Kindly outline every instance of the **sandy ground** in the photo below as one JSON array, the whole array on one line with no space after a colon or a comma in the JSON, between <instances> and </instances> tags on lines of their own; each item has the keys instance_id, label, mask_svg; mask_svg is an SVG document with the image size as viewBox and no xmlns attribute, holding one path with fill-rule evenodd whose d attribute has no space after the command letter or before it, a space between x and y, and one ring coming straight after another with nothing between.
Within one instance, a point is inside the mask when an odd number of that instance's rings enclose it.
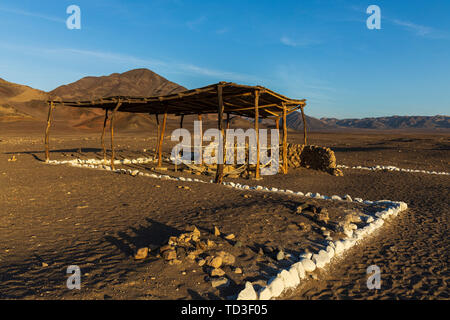
<instances>
[{"instance_id":1,"label":"sandy ground","mask_svg":"<svg viewBox=\"0 0 450 320\"><path fill-rule=\"evenodd\" d=\"M175 182L65 166L51 166L43 163L42 134L31 130L24 132L0 131L0 298L103 299L224 299L235 293L248 280L262 283L287 261L278 261L269 253L261 254L259 248L281 247L288 253L297 254L301 248L311 247L321 238L318 225L312 221L295 215L295 207L307 200L298 197L282 195L244 192L210 184ZM409 209L349 253L329 271L316 275L282 298L289 299L448 299L449 205L450 177L396 172L344 170L344 178L306 169L296 169L287 174L267 177L262 181L236 180L249 184L258 184L305 192L317 192L327 195L338 194L372 200L388 199L408 202ZM349 165L394 165L399 167L450 172L450 134L359 133L312 133L309 140L313 144L329 146L336 152L338 163ZM181 265L170 265L157 255L158 247L166 243L169 237L183 232L189 225L197 225L204 238L214 241L216 245L211 251L223 250L236 256L236 264L223 268L232 285L224 289L213 288L206 268L185 259ZM52 159L100 156L99 135L90 133L70 134L58 132L51 138ZM142 135L136 137L119 133L116 139L119 157L135 157L147 155L156 142L154 138ZM66 267L77 264L82 269L82 290L69 291L66 287ZM366 268L374 263L382 269L382 289L369 291L366 286ZM367 210L354 205L315 201L315 205L327 208L332 219L339 219L345 210ZM135 260L133 256L136 249L144 246L152 249L147 260ZM236 239L230 241L211 234L215 225L225 234L235 233ZM288 141L302 142L301 134L291 134ZM311 230L305 231L300 226L302 222L311 225ZM16 153L17 161L7 162L12 153ZM151 171L152 165L141 165L140 169ZM234 273L236 266L243 270L242 274ZM235 245L237 239L243 243L241 247Z\"/></svg>"}]
</instances>

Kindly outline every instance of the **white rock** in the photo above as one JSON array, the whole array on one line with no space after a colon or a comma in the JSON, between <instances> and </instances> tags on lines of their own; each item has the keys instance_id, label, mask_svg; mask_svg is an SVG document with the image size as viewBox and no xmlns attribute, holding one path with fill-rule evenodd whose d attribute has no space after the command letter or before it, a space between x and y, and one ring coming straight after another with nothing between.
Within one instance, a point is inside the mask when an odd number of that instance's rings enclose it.
<instances>
[{"instance_id":1,"label":"white rock","mask_svg":"<svg viewBox=\"0 0 450 320\"><path fill-rule=\"evenodd\" d=\"M292 265L290 269L289 268L289 273L291 277L293 282L292 281L293 287L294 287L298 286L300 282L300 278L299 276L298 269Z\"/></svg>"},{"instance_id":2,"label":"white rock","mask_svg":"<svg viewBox=\"0 0 450 320\"><path fill-rule=\"evenodd\" d=\"M322 268L329 262L330 258L327 252L323 250L320 250L318 254L314 254L312 258L312 261L316 264L317 268Z\"/></svg>"},{"instance_id":3,"label":"white rock","mask_svg":"<svg viewBox=\"0 0 450 320\"><path fill-rule=\"evenodd\" d=\"M272 294L272 297L277 297L283 292L284 288L284 282L281 278L277 277L275 277L268 283L268 287Z\"/></svg>"},{"instance_id":4,"label":"white rock","mask_svg":"<svg viewBox=\"0 0 450 320\"><path fill-rule=\"evenodd\" d=\"M302 263L301 262L298 262L294 263L291 267L291 268L294 267L297 269L297 272L300 280L305 278L306 276L304 268Z\"/></svg>"},{"instance_id":5,"label":"white rock","mask_svg":"<svg viewBox=\"0 0 450 320\"><path fill-rule=\"evenodd\" d=\"M245 287L238 295L237 300L257 300L258 297L256 292L254 289L253 285L249 282L247 281L245 285Z\"/></svg>"},{"instance_id":6,"label":"white rock","mask_svg":"<svg viewBox=\"0 0 450 320\"><path fill-rule=\"evenodd\" d=\"M344 253L345 248L341 240L335 242L335 255L338 255L342 253L343 251Z\"/></svg>"},{"instance_id":7,"label":"white rock","mask_svg":"<svg viewBox=\"0 0 450 320\"><path fill-rule=\"evenodd\" d=\"M300 260L303 259L311 259L312 255L312 253L308 252L304 253L303 253L299 255Z\"/></svg>"},{"instance_id":8,"label":"white rock","mask_svg":"<svg viewBox=\"0 0 450 320\"><path fill-rule=\"evenodd\" d=\"M296 286L295 280L287 270L283 270L276 276L284 281L284 288L292 288Z\"/></svg>"},{"instance_id":9,"label":"white rock","mask_svg":"<svg viewBox=\"0 0 450 320\"><path fill-rule=\"evenodd\" d=\"M302 259L301 262L305 271L308 272L313 272L316 268L316 266L314 262L310 259Z\"/></svg>"},{"instance_id":10,"label":"white rock","mask_svg":"<svg viewBox=\"0 0 450 320\"><path fill-rule=\"evenodd\" d=\"M342 200L342 198L336 195L334 195L330 198L333 200L340 200L338 201Z\"/></svg>"},{"instance_id":11,"label":"white rock","mask_svg":"<svg viewBox=\"0 0 450 320\"><path fill-rule=\"evenodd\" d=\"M272 297L273 296L271 291L269 287L264 287L259 293L259 300L270 300Z\"/></svg>"},{"instance_id":12,"label":"white rock","mask_svg":"<svg viewBox=\"0 0 450 320\"><path fill-rule=\"evenodd\" d=\"M350 195L346 194L344 197L345 200L351 202L353 201Z\"/></svg>"},{"instance_id":13,"label":"white rock","mask_svg":"<svg viewBox=\"0 0 450 320\"><path fill-rule=\"evenodd\" d=\"M335 250L334 249L330 244L326 249L327 252L330 258L330 259L334 257L335 253Z\"/></svg>"}]
</instances>

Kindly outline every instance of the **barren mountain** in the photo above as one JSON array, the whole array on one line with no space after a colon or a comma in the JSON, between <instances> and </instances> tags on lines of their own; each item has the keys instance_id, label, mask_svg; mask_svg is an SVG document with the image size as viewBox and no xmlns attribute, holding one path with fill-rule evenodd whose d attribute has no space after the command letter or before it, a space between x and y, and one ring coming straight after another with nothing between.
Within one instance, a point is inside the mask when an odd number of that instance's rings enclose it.
<instances>
[{"instance_id":1,"label":"barren mountain","mask_svg":"<svg viewBox=\"0 0 450 320\"><path fill-rule=\"evenodd\" d=\"M162 77L155 73L147 69L135 69L120 74L114 73L108 76L92 77L86 77L70 84L61 86L48 93L54 98L59 97L63 99L77 100L90 99L113 96L147 96L165 95L182 91L187 89Z\"/></svg>"}]
</instances>

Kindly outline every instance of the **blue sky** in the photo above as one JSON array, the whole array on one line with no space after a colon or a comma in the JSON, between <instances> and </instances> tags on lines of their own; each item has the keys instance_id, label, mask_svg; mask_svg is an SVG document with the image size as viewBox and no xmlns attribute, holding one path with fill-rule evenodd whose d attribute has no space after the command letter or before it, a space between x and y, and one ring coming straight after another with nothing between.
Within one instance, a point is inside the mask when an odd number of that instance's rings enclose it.
<instances>
[{"instance_id":1,"label":"blue sky","mask_svg":"<svg viewBox=\"0 0 450 320\"><path fill-rule=\"evenodd\" d=\"M334 117L341 118L398 115L421 115L450 114L450 0L346 1L342 0L274 1L234 1L133 0L9 1L1 0L0 8L0 78L48 91L60 85L72 82L89 75L99 76L144 67L188 88L194 88L221 81L232 81L245 84L260 84L293 98L304 98L308 99L307 114L317 117ZM81 8L81 30L66 29L66 8L73 3ZM373 3L381 8L381 30L370 30L366 27L367 7Z\"/></svg>"}]
</instances>

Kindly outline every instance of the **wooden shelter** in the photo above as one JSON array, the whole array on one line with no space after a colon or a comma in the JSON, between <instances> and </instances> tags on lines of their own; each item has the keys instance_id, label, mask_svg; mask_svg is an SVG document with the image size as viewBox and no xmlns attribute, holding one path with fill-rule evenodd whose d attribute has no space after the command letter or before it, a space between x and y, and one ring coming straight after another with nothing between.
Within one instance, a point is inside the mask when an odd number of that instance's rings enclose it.
<instances>
[{"instance_id":1,"label":"wooden shelter","mask_svg":"<svg viewBox=\"0 0 450 320\"><path fill-rule=\"evenodd\" d=\"M114 169L114 145L113 141L114 123L114 118L117 112L144 113L156 116L159 137L157 149L158 157L158 166L162 165L162 147L166 122L168 113L181 116L180 127L185 115L198 115L200 121L202 114L218 114L218 128L222 133L222 139L224 134L223 121L226 113L228 124L231 114L255 119L254 123L257 141L257 159L256 178L259 178L259 132L258 127L260 118L271 118L275 120L277 129L279 129L280 118L283 126L283 152L282 156L283 162L283 172L287 174L287 128L286 119L287 115L299 109L302 113L304 125L304 142L306 146L306 125L304 112L305 100L291 99L261 86L249 86L226 82L221 82L204 87L173 94L160 96L142 97L116 96L92 100L78 101L48 100L49 109L47 125L45 135L45 143L46 161L49 161L49 132L52 116L52 110L57 106L63 106L83 108L100 108L105 110L105 116L102 134L102 141L103 153L106 161L106 150L104 142L104 138L107 121L110 115L111 149L112 153L111 165ZM218 164L215 182L221 183L223 177L223 164ZM163 119L161 129L159 121L159 114L163 114Z\"/></svg>"}]
</instances>

